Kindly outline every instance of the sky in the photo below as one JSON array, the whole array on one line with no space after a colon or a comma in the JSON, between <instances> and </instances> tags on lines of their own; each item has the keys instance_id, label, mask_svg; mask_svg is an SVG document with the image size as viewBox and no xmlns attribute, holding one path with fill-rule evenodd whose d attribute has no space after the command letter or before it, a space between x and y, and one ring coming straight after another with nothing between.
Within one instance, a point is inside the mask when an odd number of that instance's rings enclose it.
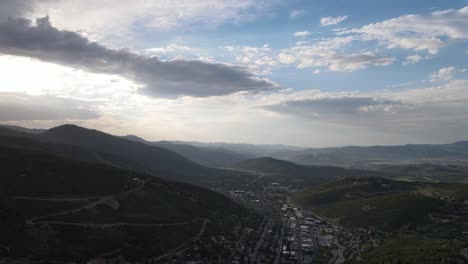
<instances>
[{"instance_id":1,"label":"sky","mask_svg":"<svg viewBox=\"0 0 468 264\"><path fill-rule=\"evenodd\" d=\"M71 123L119 135L134 134L149 140L176 140L265 144L285 144L312 147L351 145L392 145L414 143L447 143L468 139L468 0L352 0L202 0L129 0L0 0L0 123L35 128L48 128L67 123Z\"/></svg>"}]
</instances>

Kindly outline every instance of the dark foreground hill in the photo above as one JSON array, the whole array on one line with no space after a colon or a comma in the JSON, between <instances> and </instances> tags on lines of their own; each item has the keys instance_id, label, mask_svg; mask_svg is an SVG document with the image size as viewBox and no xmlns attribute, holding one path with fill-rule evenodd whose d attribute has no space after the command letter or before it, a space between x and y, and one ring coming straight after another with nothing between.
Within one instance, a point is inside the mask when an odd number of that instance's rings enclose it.
<instances>
[{"instance_id":1,"label":"dark foreground hill","mask_svg":"<svg viewBox=\"0 0 468 264\"><path fill-rule=\"evenodd\" d=\"M93 164L69 160L42 152L14 148L0 147L0 213L0 258L17 260L50 262L55 261L85 263L96 256L111 258L119 256L125 260L151 259L202 236L204 232L216 229L228 234L236 224L247 220L249 213L242 207L222 195L196 186L180 183L170 182L146 175L122 170L101 164Z\"/></svg>"},{"instance_id":2,"label":"dark foreground hill","mask_svg":"<svg viewBox=\"0 0 468 264\"><path fill-rule=\"evenodd\" d=\"M172 151L162 148L128 140L98 131L84 128L73 125L65 125L59 127L53 128L37 135L32 134L6 128L0 126L0 146L12 147L46 152L72 159L82 161L106 164L114 167L128 170L132 170L169 179L200 184L205 179L213 174L209 169L193 162Z\"/></svg>"},{"instance_id":3,"label":"dark foreground hill","mask_svg":"<svg viewBox=\"0 0 468 264\"><path fill-rule=\"evenodd\" d=\"M300 179L304 181L304 186L326 182L349 177L377 176L382 174L382 173L371 171L361 170L330 166L309 166L296 164L288 161L280 160L269 157L262 158L247 160L241 162L232 167L235 169L273 175L282 176L286 179L292 181L296 181Z\"/></svg>"},{"instance_id":4,"label":"dark foreground hill","mask_svg":"<svg viewBox=\"0 0 468 264\"><path fill-rule=\"evenodd\" d=\"M90 150L96 153L104 153L123 158L132 162L141 169L151 172L164 172L185 174L189 173L195 177L198 173L202 173L204 168L181 156L173 152L166 149L154 146L149 146L145 144L124 139L95 130L83 128L73 125L64 125L47 130L43 133L39 134L39 138L44 141L61 144L77 146Z\"/></svg>"}]
</instances>

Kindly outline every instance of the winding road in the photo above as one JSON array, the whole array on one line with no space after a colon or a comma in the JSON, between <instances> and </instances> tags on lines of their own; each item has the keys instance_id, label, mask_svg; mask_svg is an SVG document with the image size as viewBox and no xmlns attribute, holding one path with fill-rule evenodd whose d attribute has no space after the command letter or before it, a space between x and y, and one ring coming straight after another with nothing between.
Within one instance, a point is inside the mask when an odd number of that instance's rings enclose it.
<instances>
[{"instance_id":1,"label":"winding road","mask_svg":"<svg viewBox=\"0 0 468 264\"><path fill-rule=\"evenodd\" d=\"M145 186L145 181L141 181L139 185L134 188L119 194L103 196L93 197L84 197L62 198L53 198L39 197L17 196L14 198L18 199L22 199L43 201L60 202L73 202L84 201L88 202L91 200L98 200L91 203L76 208L70 209L56 213L40 216L33 217L26 220L26 224L35 224L36 221L47 218L57 216L76 213L80 212L81 210L94 208L96 205L105 203L105 202L113 199L117 196L122 196L126 197L130 194L140 190ZM44 221L40 223L45 223Z\"/></svg>"}]
</instances>

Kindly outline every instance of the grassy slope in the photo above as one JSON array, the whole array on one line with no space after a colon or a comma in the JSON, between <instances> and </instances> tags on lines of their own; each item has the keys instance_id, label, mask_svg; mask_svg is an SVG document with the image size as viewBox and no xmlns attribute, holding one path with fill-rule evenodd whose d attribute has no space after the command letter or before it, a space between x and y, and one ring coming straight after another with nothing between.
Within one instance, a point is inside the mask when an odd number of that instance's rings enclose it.
<instances>
[{"instance_id":1,"label":"grassy slope","mask_svg":"<svg viewBox=\"0 0 468 264\"><path fill-rule=\"evenodd\" d=\"M282 160L266 157L268 158L262 158L246 160L235 165L233 168L247 171L251 171L284 177L285 179L293 181L302 181L305 186L318 184L346 177L377 176L381 174L380 172L352 169L330 166L310 166L302 165Z\"/></svg>"},{"instance_id":2,"label":"grassy slope","mask_svg":"<svg viewBox=\"0 0 468 264\"><path fill-rule=\"evenodd\" d=\"M460 249L468 247L468 242L457 240L464 228L461 229L452 223L444 224L428 222L428 214L437 212L447 206L444 201L436 198L442 196L449 197L461 201L468 199L468 184L437 184L406 182L399 182L383 179L371 178L367 179L347 179L314 187L297 194L293 197L293 201L302 206L312 209L320 214L337 220L342 224L363 227L372 227L395 234L386 240L384 244L364 254L362 261L357 263L370 264L405 263L409 264L430 263L455 263L463 263L460 253ZM448 262L449 259L455 259L462 262ZM438 238L441 234L451 239ZM400 232L405 230L410 232Z\"/></svg>"},{"instance_id":3,"label":"grassy slope","mask_svg":"<svg viewBox=\"0 0 468 264\"><path fill-rule=\"evenodd\" d=\"M379 247L366 254L360 262L355 261L355 264L359 263L364 264L389 264L394 263L409 264L445 263L443 262L450 258L458 258L461 262L460 255L460 250L468 246L466 242L457 241L442 239L428 239L420 236L404 235L389 240Z\"/></svg>"},{"instance_id":4,"label":"grassy slope","mask_svg":"<svg viewBox=\"0 0 468 264\"><path fill-rule=\"evenodd\" d=\"M413 192L420 186L415 183L406 183L374 178L368 178L366 179L348 179L319 186L300 193L293 197L293 201L302 206L313 210L328 217L337 219L343 224L366 227L376 227L376 228L389 231L398 229L406 225L417 224L423 223L426 219L429 212L443 204L440 200Z\"/></svg>"}]
</instances>

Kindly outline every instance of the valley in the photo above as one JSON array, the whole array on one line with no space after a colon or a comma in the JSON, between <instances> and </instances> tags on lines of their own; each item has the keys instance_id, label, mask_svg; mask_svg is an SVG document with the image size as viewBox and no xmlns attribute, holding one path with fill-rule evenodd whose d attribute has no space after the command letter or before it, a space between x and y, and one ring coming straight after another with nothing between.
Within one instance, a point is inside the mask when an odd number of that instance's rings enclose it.
<instances>
[{"instance_id":1,"label":"valley","mask_svg":"<svg viewBox=\"0 0 468 264\"><path fill-rule=\"evenodd\" d=\"M0 136L0 157L3 162L1 184L2 218L1 263L49 262L98 263L272 263L276 264L317 263L375 263L375 254L381 254L386 259L403 263L420 263L444 261L449 264L465 260L464 250L468 247L468 208L465 202L468 198L468 185L461 183L466 179L460 169L455 182L454 177L445 179L441 172L458 169L458 165L445 166L441 165L410 167L388 165L370 169L321 165L303 165L268 157L244 160L225 168L213 168L202 166L174 153L167 156L156 154L147 157L148 162L181 162L195 170L191 175L188 169L155 170L158 166L141 163L137 156L129 155L133 150L154 153L161 150L147 143L137 142L71 126L52 130L60 139L15 130L4 130ZM404 256L395 255L402 245L415 251ZM412 178L423 168L426 181ZM76 138L82 140L80 144L63 142L67 138ZM437 250L438 254L428 258L428 251ZM99 146L93 144L95 135L99 140ZM113 144L112 148L106 149L106 144Z\"/></svg>"}]
</instances>

